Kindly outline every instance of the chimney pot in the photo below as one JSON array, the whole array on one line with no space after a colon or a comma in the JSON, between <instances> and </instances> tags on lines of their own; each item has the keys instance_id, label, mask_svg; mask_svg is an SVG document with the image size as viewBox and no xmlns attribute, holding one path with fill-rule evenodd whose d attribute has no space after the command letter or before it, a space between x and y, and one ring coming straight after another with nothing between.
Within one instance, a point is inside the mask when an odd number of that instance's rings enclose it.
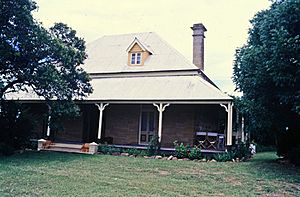
<instances>
[{"instance_id":1,"label":"chimney pot","mask_svg":"<svg viewBox=\"0 0 300 197\"><path fill-rule=\"evenodd\" d=\"M198 24L194 24L191 28L193 31L193 62L197 67L203 71L204 71L204 37L205 39L204 32L208 30L205 27L202 23L196 23Z\"/></svg>"}]
</instances>

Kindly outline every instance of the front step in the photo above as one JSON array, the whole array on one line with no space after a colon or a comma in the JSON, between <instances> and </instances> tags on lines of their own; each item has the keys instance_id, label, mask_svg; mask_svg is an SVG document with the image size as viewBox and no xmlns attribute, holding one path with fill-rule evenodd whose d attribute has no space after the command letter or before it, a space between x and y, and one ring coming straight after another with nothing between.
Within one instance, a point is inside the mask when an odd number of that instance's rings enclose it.
<instances>
[{"instance_id":1,"label":"front step","mask_svg":"<svg viewBox=\"0 0 300 197\"><path fill-rule=\"evenodd\" d=\"M64 152L73 153L90 154L92 153L82 151L82 145L78 144L72 144L56 143L52 143L49 145L50 146L41 150L49 151Z\"/></svg>"},{"instance_id":2,"label":"front step","mask_svg":"<svg viewBox=\"0 0 300 197\"><path fill-rule=\"evenodd\" d=\"M49 151L62 152L75 153L79 153L88 154L88 152L83 152L79 149L66 148L52 147L47 148L49 149L44 149L45 151Z\"/></svg>"},{"instance_id":3,"label":"front step","mask_svg":"<svg viewBox=\"0 0 300 197\"><path fill-rule=\"evenodd\" d=\"M77 149L81 149L82 148L82 144L71 144L57 143L51 143L50 147L54 147L65 148Z\"/></svg>"}]
</instances>

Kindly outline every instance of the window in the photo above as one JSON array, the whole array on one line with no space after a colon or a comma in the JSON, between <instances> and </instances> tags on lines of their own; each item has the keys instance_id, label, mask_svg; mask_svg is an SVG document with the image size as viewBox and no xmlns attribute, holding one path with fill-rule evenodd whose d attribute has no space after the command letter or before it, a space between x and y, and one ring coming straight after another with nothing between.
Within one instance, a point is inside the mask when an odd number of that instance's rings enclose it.
<instances>
[{"instance_id":1,"label":"window","mask_svg":"<svg viewBox=\"0 0 300 197\"><path fill-rule=\"evenodd\" d=\"M141 64L141 53L137 53L136 64Z\"/></svg>"},{"instance_id":2,"label":"window","mask_svg":"<svg viewBox=\"0 0 300 197\"><path fill-rule=\"evenodd\" d=\"M131 63L132 65L136 64L138 64L136 65L141 64L141 55L142 57L141 53L132 53L131 56Z\"/></svg>"}]
</instances>

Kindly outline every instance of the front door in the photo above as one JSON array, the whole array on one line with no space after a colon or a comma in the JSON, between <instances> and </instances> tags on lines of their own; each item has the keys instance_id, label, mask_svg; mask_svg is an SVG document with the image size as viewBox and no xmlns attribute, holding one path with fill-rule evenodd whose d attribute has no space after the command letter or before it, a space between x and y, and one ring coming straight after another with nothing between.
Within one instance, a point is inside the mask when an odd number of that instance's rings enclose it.
<instances>
[{"instance_id":1,"label":"front door","mask_svg":"<svg viewBox=\"0 0 300 197\"><path fill-rule=\"evenodd\" d=\"M139 140L139 144L147 145L150 141L153 136L154 136L155 132L155 125L156 127L155 120L155 114L154 110L142 110L141 112L140 121L140 125Z\"/></svg>"}]
</instances>

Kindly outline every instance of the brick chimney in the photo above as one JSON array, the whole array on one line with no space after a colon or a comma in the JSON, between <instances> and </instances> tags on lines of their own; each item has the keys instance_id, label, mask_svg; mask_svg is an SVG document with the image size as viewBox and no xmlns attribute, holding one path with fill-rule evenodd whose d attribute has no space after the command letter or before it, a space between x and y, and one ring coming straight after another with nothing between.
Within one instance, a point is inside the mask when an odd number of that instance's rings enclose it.
<instances>
[{"instance_id":1,"label":"brick chimney","mask_svg":"<svg viewBox=\"0 0 300 197\"><path fill-rule=\"evenodd\" d=\"M193 31L193 64L194 64L200 69L203 71L204 71L204 37L205 39L204 32L208 30L205 27L202 23L197 23L199 24L194 24L191 28Z\"/></svg>"}]
</instances>

